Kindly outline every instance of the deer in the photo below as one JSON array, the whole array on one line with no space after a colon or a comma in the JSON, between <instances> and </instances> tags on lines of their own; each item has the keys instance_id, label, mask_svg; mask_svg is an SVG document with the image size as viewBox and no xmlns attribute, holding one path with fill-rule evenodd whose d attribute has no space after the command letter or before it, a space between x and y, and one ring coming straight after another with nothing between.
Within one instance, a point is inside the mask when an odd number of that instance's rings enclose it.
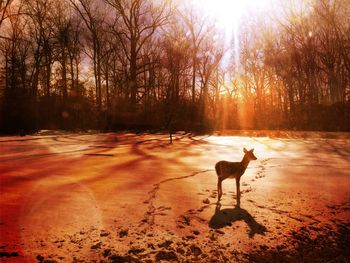
<instances>
[{"instance_id":1,"label":"deer","mask_svg":"<svg viewBox=\"0 0 350 263\"><path fill-rule=\"evenodd\" d=\"M222 181L228 178L236 179L236 195L237 205L239 208L240 204L240 179L242 175L243 175L251 160L257 160L257 158L254 154L254 149L249 150L249 151L245 148L243 148L244 156L241 162L235 162L223 161L225 160L220 161L215 164L215 170L218 177L217 187L218 199L218 203L219 205L222 194Z\"/></svg>"}]
</instances>

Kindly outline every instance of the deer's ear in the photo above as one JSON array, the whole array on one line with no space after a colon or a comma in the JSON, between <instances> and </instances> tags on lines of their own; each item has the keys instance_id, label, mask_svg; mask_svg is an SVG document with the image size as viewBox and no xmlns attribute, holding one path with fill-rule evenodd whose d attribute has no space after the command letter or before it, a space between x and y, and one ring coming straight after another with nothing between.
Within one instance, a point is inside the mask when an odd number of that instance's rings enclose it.
<instances>
[{"instance_id":1,"label":"deer's ear","mask_svg":"<svg viewBox=\"0 0 350 263\"><path fill-rule=\"evenodd\" d=\"M243 152L246 153L248 152L246 148L243 148Z\"/></svg>"},{"instance_id":2,"label":"deer's ear","mask_svg":"<svg viewBox=\"0 0 350 263\"><path fill-rule=\"evenodd\" d=\"M254 148L253 148L249 151L253 153L254 152Z\"/></svg>"}]
</instances>

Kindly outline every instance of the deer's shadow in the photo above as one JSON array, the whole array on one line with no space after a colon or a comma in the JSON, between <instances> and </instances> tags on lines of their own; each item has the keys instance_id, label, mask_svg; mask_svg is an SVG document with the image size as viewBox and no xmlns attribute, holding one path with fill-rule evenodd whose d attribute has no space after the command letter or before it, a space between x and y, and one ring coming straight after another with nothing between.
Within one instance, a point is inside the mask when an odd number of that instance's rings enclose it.
<instances>
[{"instance_id":1,"label":"deer's shadow","mask_svg":"<svg viewBox=\"0 0 350 263\"><path fill-rule=\"evenodd\" d=\"M259 234L264 235L267 230L265 226L257 222L251 214L247 210L243 209L238 206L232 209L220 209L222 205L218 204L215 209L215 213L212 217L209 222L209 227L214 229L218 229L223 228L227 226L231 226L233 222L240 221L244 221L248 225L249 229L249 237L252 238L255 234Z\"/></svg>"}]
</instances>

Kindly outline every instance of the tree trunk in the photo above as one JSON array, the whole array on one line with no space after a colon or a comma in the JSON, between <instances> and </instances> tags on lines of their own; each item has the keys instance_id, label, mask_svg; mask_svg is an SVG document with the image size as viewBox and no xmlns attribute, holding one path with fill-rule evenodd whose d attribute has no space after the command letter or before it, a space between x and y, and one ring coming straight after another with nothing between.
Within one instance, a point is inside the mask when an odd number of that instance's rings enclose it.
<instances>
[{"instance_id":1,"label":"tree trunk","mask_svg":"<svg viewBox=\"0 0 350 263\"><path fill-rule=\"evenodd\" d=\"M102 87L101 80L101 65L100 44L96 35L97 51L97 72L98 90L98 108L99 112L101 111L102 101L102 94L101 85Z\"/></svg>"},{"instance_id":2,"label":"tree trunk","mask_svg":"<svg viewBox=\"0 0 350 263\"><path fill-rule=\"evenodd\" d=\"M107 111L109 111L110 107L109 89L109 72L108 61L106 64L105 81L106 79L106 99L107 107Z\"/></svg>"},{"instance_id":3,"label":"tree trunk","mask_svg":"<svg viewBox=\"0 0 350 263\"><path fill-rule=\"evenodd\" d=\"M51 80L51 54L46 53L46 80L45 90L46 88L45 94L48 99L50 96Z\"/></svg>"},{"instance_id":4,"label":"tree trunk","mask_svg":"<svg viewBox=\"0 0 350 263\"><path fill-rule=\"evenodd\" d=\"M137 49L136 39L133 38L131 41L131 45L130 67L130 98L131 108L130 108L132 112L136 112L137 92L137 58L136 47Z\"/></svg>"},{"instance_id":5,"label":"tree trunk","mask_svg":"<svg viewBox=\"0 0 350 263\"><path fill-rule=\"evenodd\" d=\"M66 53L65 48L66 47L62 46L61 51L62 59L61 57L62 73L62 86L63 98L66 99L67 97L67 76L66 59Z\"/></svg>"},{"instance_id":6,"label":"tree trunk","mask_svg":"<svg viewBox=\"0 0 350 263\"><path fill-rule=\"evenodd\" d=\"M70 56L70 67L71 83L71 90L75 92L77 90L75 90L74 75L74 65L73 65L74 63L73 56ZM77 95L75 93L73 94Z\"/></svg>"},{"instance_id":7,"label":"tree trunk","mask_svg":"<svg viewBox=\"0 0 350 263\"><path fill-rule=\"evenodd\" d=\"M193 69L192 76L192 103L195 103L195 90L196 74L196 57L194 54L193 59L193 67L192 71Z\"/></svg>"}]
</instances>

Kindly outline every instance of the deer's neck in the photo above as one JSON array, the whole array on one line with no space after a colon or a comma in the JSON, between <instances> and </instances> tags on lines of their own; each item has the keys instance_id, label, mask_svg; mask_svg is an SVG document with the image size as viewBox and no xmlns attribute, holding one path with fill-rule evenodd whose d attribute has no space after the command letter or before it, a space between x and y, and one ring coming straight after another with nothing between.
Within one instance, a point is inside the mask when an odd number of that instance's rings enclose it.
<instances>
[{"instance_id":1,"label":"deer's neck","mask_svg":"<svg viewBox=\"0 0 350 263\"><path fill-rule=\"evenodd\" d=\"M244 171L247 167L250 161L250 159L248 157L244 156L241 162L241 164L244 169Z\"/></svg>"}]
</instances>

